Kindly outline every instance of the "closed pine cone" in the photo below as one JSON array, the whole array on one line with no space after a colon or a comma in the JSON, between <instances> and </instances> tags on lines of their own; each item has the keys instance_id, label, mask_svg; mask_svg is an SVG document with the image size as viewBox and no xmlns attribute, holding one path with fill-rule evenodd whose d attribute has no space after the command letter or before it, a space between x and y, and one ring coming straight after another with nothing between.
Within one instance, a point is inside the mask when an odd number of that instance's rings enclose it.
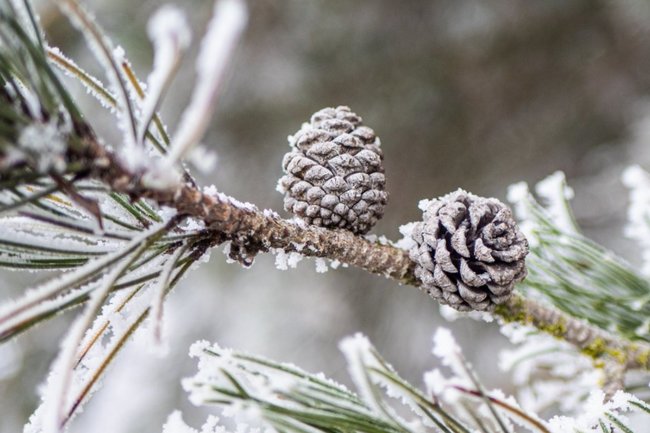
<instances>
[{"instance_id":1,"label":"closed pine cone","mask_svg":"<svg viewBox=\"0 0 650 433\"><path fill-rule=\"evenodd\" d=\"M383 215L388 195L385 189L385 178L379 139L371 128L362 125L362 119L345 106L334 108L325 108L312 115L310 123L306 123L294 136L289 137L291 149L284 157L282 166L285 174L279 181L278 190L285 194L284 208L309 224L330 228L343 228L358 234L365 234Z\"/></svg>"},{"instance_id":2,"label":"closed pine cone","mask_svg":"<svg viewBox=\"0 0 650 433\"><path fill-rule=\"evenodd\" d=\"M416 224L411 236L417 245L411 249L410 256L417 264L415 272L423 287L434 298L461 311L477 310L482 311L492 310L495 305L504 303L512 293L515 283L524 279L527 274L525 258L528 252L528 243L516 224L510 210L502 202L493 198L487 199L459 190L428 203L423 215L423 221Z\"/></svg>"}]
</instances>

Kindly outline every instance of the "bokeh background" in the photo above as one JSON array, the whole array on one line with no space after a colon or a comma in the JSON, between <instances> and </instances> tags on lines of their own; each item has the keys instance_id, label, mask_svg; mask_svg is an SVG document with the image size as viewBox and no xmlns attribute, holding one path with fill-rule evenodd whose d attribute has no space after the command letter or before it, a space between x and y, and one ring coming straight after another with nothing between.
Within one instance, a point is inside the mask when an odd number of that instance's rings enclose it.
<instances>
[{"instance_id":1,"label":"bokeh background","mask_svg":"<svg viewBox=\"0 0 650 433\"><path fill-rule=\"evenodd\" d=\"M507 0L250 0L250 24L232 65L217 112L204 144L220 156L214 172L197 174L200 180L240 199L281 212L282 196L275 191L282 155L289 149L286 138L322 106L350 105L382 138L390 200L386 215L373 232L397 240L399 225L419 218L418 201L461 188L505 200L508 184L523 180L532 183L557 170L563 170L576 191L575 207L578 220L586 233L636 263L640 261L632 243L623 238L627 196L619 178L623 169L633 163L650 166L650 3L643 0L549 0L542 2ZM186 356L190 343L200 338L296 364L349 383L337 342L346 335L362 331L407 379L421 384L421 373L434 366L430 340L437 325L450 326L487 385L509 389L508 378L496 369L496 351L508 344L495 328L468 319L447 323L440 317L437 304L417 290L351 268L319 274L311 260L303 260L296 269L277 271L273 256L259 257L251 270L225 263L225 255L215 249L209 262L194 272L175 290L166 306L169 353L164 359L148 352L146 334L121 355L104 380L104 386L73 425L71 432L158 432L167 414L177 407L184 410L186 421L198 427L208 412L189 406L179 380L195 372L195 362ZM43 380L72 315L68 313L0 347L0 432L18 432L38 402L37 387ZM146 20L160 5L159 1L89 0L88 5L117 44L121 44L143 79L149 73L152 55L146 32ZM161 112L172 132L194 84L193 66L196 47L213 6L211 1L179 1L194 29L194 43ZM49 40L91 72L102 75L81 39L50 1L37 2ZM69 82L93 124L108 143L117 140L113 119L73 81ZM13 296L45 275L0 272L1 297Z\"/></svg>"}]
</instances>

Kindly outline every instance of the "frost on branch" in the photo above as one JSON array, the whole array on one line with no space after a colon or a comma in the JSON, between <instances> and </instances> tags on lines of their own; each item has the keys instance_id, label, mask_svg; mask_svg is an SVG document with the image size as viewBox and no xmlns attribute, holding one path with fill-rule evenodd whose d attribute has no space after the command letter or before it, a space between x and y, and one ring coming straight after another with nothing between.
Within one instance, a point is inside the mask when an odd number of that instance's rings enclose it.
<instances>
[{"instance_id":1,"label":"frost on branch","mask_svg":"<svg viewBox=\"0 0 650 433\"><path fill-rule=\"evenodd\" d=\"M650 283L639 271L618 256L583 236L575 224L568 201L572 193L565 183L563 175L556 173L540 183L537 189L546 207L539 203L531 193L524 182L509 187L508 199L512 202L521 226L529 241L531 253L527 260L529 276L518 286L527 294L544 298L571 316L583 319L605 330L616 332L632 340L650 341L650 303L647 295L650 291Z\"/></svg>"},{"instance_id":2,"label":"frost on branch","mask_svg":"<svg viewBox=\"0 0 650 433\"><path fill-rule=\"evenodd\" d=\"M603 403L603 395L590 389L574 408L547 421L499 390L486 390L463 357L462 352L449 330L442 328L435 333L433 352L450 371L449 375L438 369L425 373L426 394L402 379L380 355L367 338L360 334L345 338L340 345L357 392L352 392L318 374L309 374L293 366L223 348L204 341L196 342L190 350L191 356L198 358L198 371L194 377L186 379L183 384L193 404L221 406L225 416L234 416L237 420L291 433L345 431L376 433L420 433L428 431L460 432L479 431L486 433L520 432L565 433L569 431L597 432L601 425L613 433L630 433L635 423L624 416L633 412L641 421L650 419L650 406L629 394L618 392L610 403ZM525 334L514 329L508 334L516 341Z\"/></svg>"},{"instance_id":3,"label":"frost on branch","mask_svg":"<svg viewBox=\"0 0 650 433\"><path fill-rule=\"evenodd\" d=\"M62 8L67 14L71 21L85 38L91 52L100 64L105 72L111 87L111 91L116 95L118 123L123 139L123 145L128 149L134 149L137 141L137 130L135 109L130 99L128 87L121 68L121 64L124 59L124 52L120 47L116 48L110 39L104 33L92 15L81 5L75 0L66 0L61 2Z\"/></svg>"}]
</instances>

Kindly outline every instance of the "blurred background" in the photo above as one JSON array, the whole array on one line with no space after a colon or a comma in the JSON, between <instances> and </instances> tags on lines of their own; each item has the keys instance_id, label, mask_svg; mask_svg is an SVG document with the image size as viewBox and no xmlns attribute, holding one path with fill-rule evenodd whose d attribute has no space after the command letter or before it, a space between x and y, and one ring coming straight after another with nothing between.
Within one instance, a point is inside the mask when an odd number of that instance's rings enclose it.
<instances>
[{"instance_id":1,"label":"blurred background","mask_svg":"<svg viewBox=\"0 0 650 433\"><path fill-rule=\"evenodd\" d=\"M287 139L315 111L325 106L350 105L382 139L390 200L387 213L372 232L398 240L398 226L419 219L418 200L438 196L461 187L475 193L505 199L508 185L522 180L533 183L557 170L563 170L576 191L575 212L586 234L634 262L640 262L632 243L623 239L627 196L619 178L623 169L634 162L650 168L650 3L644 0L548 0L540 3L511 0L356 0L250 0L250 24L234 60L214 121L203 143L220 157L215 172L198 174L200 181L257 206L282 211L282 196L274 190L283 154L289 149ZM187 357L188 346L198 338L292 363L349 383L337 341L358 331L366 334L405 378L420 385L422 373L435 365L430 351L433 332L441 323L451 328L487 385L511 391L507 377L497 370L496 350L508 344L495 327L464 318L449 324L440 317L437 304L420 291L350 268L316 274L313 260L303 260L296 269L277 271L273 256L260 256L251 270L225 263L225 255L215 249L209 262L185 278L166 304L169 355L162 359L147 351L147 335L142 335L115 361L101 389L72 426L71 432L155 432L174 408L182 408L189 423L199 426L207 412L189 406L179 380L195 372L195 362ZM72 315L68 313L0 347L0 432L18 432L38 403L37 386L42 382ZM143 80L150 70L152 55L146 32L147 19L160 5L159 1L94 0L86 2L116 43L122 45ZM192 0L179 3L193 26L195 40L161 112L172 132L194 86L194 54L213 5L211 1ZM82 40L50 1L37 2L50 41L92 73L102 76ZM107 144L117 139L113 119L73 81L69 81L87 115ZM43 280L46 275L2 272L0 278L2 298L18 294L32 281Z\"/></svg>"}]
</instances>

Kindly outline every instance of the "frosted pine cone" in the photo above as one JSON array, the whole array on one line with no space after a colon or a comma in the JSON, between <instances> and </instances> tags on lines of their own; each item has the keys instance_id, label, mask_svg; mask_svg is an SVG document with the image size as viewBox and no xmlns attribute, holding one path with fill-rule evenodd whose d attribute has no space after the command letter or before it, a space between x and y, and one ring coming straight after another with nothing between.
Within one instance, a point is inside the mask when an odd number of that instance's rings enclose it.
<instances>
[{"instance_id":1,"label":"frosted pine cone","mask_svg":"<svg viewBox=\"0 0 650 433\"><path fill-rule=\"evenodd\" d=\"M306 124L293 136L288 138L292 149L283 158L283 169L286 174L279 180L278 191L285 193L284 208L310 224L331 228L345 228L357 234L365 234L382 217L388 196L385 190L385 179L379 139L371 128L362 125L362 119L345 106L334 108L325 108L312 115L310 123Z\"/></svg>"},{"instance_id":2,"label":"frosted pine cone","mask_svg":"<svg viewBox=\"0 0 650 433\"><path fill-rule=\"evenodd\" d=\"M422 287L434 298L461 311L477 310L481 311L492 310L495 305L505 302L512 293L515 283L524 279L526 275L525 257L528 252L528 243L513 218L511 211L501 202L495 198L486 199L460 190L429 202L424 210L423 221L415 225L412 236L417 245L410 250L410 257L417 263L415 274L422 283Z\"/></svg>"}]
</instances>

